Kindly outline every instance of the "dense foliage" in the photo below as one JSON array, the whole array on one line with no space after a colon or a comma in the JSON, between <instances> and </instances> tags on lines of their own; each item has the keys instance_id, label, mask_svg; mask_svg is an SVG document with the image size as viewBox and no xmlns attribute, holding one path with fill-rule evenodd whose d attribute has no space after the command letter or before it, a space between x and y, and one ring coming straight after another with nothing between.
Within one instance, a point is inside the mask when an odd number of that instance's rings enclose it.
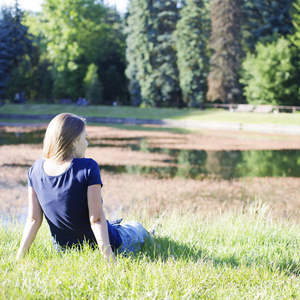
<instances>
[{"instance_id":1,"label":"dense foliage","mask_svg":"<svg viewBox=\"0 0 300 300\"><path fill-rule=\"evenodd\" d=\"M248 32L246 36L246 41L250 50L254 50L255 46L258 41L262 42L263 41L271 41L278 36L277 34L285 36L292 32L292 22L290 13L293 1L294 0L244 0L243 11L245 16L244 25Z\"/></svg>"},{"instance_id":2,"label":"dense foliage","mask_svg":"<svg viewBox=\"0 0 300 300\"><path fill-rule=\"evenodd\" d=\"M2 7L0 14L0 99L15 99L19 102L25 99L37 102L56 102L61 100L76 101L80 98L86 98L90 103L110 105L114 103L162 107L200 106L207 101L216 101L226 103L249 103L293 105L298 104L300 91L296 87L299 81L300 33L299 0L155 0L129 0L128 12L123 15L101 1L87 0L44 0L41 13L23 12L19 9L17 0L14 8ZM283 43L291 49L282 49ZM267 63L261 63L268 57Z\"/></svg>"},{"instance_id":3,"label":"dense foliage","mask_svg":"<svg viewBox=\"0 0 300 300\"><path fill-rule=\"evenodd\" d=\"M27 27L22 24L23 12L21 11L16 3L15 7L10 9L5 7L1 9L0 24L0 99L4 96L5 88L7 88L7 83L10 77L9 76L23 59L25 59L25 54L30 52L31 44L28 38L28 32ZM24 85L21 85L19 91L22 92L24 88Z\"/></svg>"},{"instance_id":4,"label":"dense foliage","mask_svg":"<svg viewBox=\"0 0 300 300\"><path fill-rule=\"evenodd\" d=\"M298 70L293 64L295 58L295 50L289 41L282 37L280 39L269 44L265 45L259 42L256 47L256 54L249 54L243 63L244 73L241 82L245 85L244 92L249 103L256 104L290 105L299 105L299 85L296 81Z\"/></svg>"}]
</instances>

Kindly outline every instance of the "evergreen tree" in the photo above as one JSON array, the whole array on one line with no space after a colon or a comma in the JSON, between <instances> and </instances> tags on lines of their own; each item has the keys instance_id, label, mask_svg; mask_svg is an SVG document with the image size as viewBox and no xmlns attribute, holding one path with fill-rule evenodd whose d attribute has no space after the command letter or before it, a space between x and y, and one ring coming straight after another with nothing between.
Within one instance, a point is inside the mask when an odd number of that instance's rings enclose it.
<instances>
[{"instance_id":1,"label":"evergreen tree","mask_svg":"<svg viewBox=\"0 0 300 300\"><path fill-rule=\"evenodd\" d=\"M294 27L294 31L293 32L289 37L293 44L297 47L299 52L300 52L300 0L295 0L294 4L293 2L292 17L292 22Z\"/></svg>"},{"instance_id":2,"label":"evergreen tree","mask_svg":"<svg viewBox=\"0 0 300 300\"><path fill-rule=\"evenodd\" d=\"M110 105L114 102L124 103L126 104L130 102L127 84L127 79L125 75L126 63L126 58L125 54L126 50L126 37L124 31L125 24L118 11L114 8L106 7L103 23L105 24L106 29L106 33L102 38L102 43L103 55L97 55L95 62L98 68L99 79L101 83L103 91L103 96L105 103Z\"/></svg>"},{"instance_id":3,"label":"evergreen tree","mask_svg":"<svg viewBox=\"0 0 300 300\"><path fill-rule=\"evenodd\" d=\"M128 88L130 94L132 105L137 106L142 103L141 88L138 79L138 60L139 52L137 51L139 42L139 39L142 35L139 29L143 27L143 4L146 9L146 3L142 0L130 0L128 8L128 14L125 32L127 36L126 41L126 53L127 67L125 73L129 81Z\"/></svg>"},{"instance_id":4,"label":"evergreen tree","mask_svg":"<svg viewBox=\"0 0 300 300\"><path fill-rule=\"evenodd\" d=\"M11 98L19 91L24 91L28 99L35 101L51 101L52 96L53 82L51 69L52 65L49 61L46 51L46 42L44 37L41 32L40 19L40 13L29 12L25 12L22 23L28 28L29 38L31 42L31 47L29 52L25 55L20 63L11 71L9 81L7 82L6 95Z\"/></svg>"},{"instance_id":5,"label":"evergreen tree","mask_svg":"<svg viewBox=\"0 0 300 300\"><path fill-rule=\"evenodd\" d=\"M181 97L181 93L179 85L178 70L176 60L176 56L174 32L178 18L177 1L151 0L144 1L140 0L131 0L130 5L128 21L128 25L133 27L128 29L131 34L127 41L134 40L135 49L131 48L131 53L127 55L127 59L133 59L129 64L131 70L127 68L127 74L132 78L136 78L141 88L142 101L146 105L158 106L167 105L175 105L180 106Z\"/></svg>"},{"instance_id":6,"label":"evergreen tree","mask_svg":"<svg viewBox=\"0 0 300 300\"><path fill-rule=\"evenodd\" d=\"M91 64L88 68L87 73L84 79L85 88L86 90L86 94L87 100L91 101L92 104L100 104L103 100L103 90L102 85L99 80L97 72L98 70L97 66L95 64Z\"/></svg>"},{"instance_id":7,"label":"evergreen tree","mask_svg":"<svg viewBox=\"0 0 300 300\"><path fill-rule=\"evenodd\" d=\"M211 33L210 46L214 53L211 57L210 62L210 70L208 78L208 86L207 99L210 101L221 101L227 103L238 103L242 102L242 90L239 81L239 74L242 55L241 40L242 0L211 0L211 22L212 29Z\"/></svg>"},{"instance_id":8,"label":"evergreen tree","mask_svg":"<svg viewBox=\"0 0 300 300\"><path fill-rule=\"evenodd\" d=\"M208 20L209 12L205 5L207 1L199 0L186 0L184 5L180 12L181 19L177 22L176 33L177 40L176 44L177 48L177 62L179 71L180 85L183 96L183 100L187 105L196 106L204 102L207 89L206 84L206 80L208 69L208 55L207 46L209 38L209 24Z\"/></svg>"},{"instance_id":9,"label":"evergreen tree","mask_svg":"<svg viewBox=\"0 0 300 300\"><path fill-rule=\"evenodd\" d=\"M247 41L248 46L252 52L253 51L257 42L271 42L281 36L285 36L290 33L293 27L291 20L291 15L290 13L294 0L243 0L244 3L243 10L245 18L244 19L244 31L247 31L244 35Z\"/></svg>"},{"instance_id":10,"label":"evergreen tree","mask_svg":"<svg viewBox=\"0 0 300 300\"><path fill-rule=\"evenodd\" d=\"M9 79L9 76L13 69L16 68L23 58L25 53L30 51L31 43L28 37L27 27L22 24L23 12L19 9L17 0L14 8L8 8L6 7L2 8L0 18L0 98L3 99L5 91L6 86Z\"/></svg>"}]
</instances>

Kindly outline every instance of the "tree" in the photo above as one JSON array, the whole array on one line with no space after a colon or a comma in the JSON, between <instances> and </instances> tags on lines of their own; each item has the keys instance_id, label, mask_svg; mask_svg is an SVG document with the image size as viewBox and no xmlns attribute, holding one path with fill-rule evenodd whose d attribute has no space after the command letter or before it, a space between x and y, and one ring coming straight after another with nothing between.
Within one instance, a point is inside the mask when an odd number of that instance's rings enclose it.
<instances>
[{"instance_id":1,"label":"tree","mask_svg":"<svg viewBox=\"0 0 300 300\"><path fill-rule=\"evenodd\" d=\"M241 82L245 85L244 92L248 103L255 104L289 105L299 105L300 96L299 91L299 73L298 69L294 63L296 55L295 49L287 39L281 37L280 39L268 44L258 43L255 50L256 55L249 53L243 63L243 72Z\"/></svg>"},{"instance_id":2,"label":"tree","mask_svg":"<svg viewBox=\"0 0 300 300\"><path fill-rule=\"evenodd\" d=\"M0 98L4 98L5 90L9 77L13 69L17 67L24 57L25 53L30 51L31 43L28 37L27 27L22 24L23 12L19 9L17 0L14 8L9 8L5 7L1 9L0 24Z\"/></svg>"},{"instance_id":3,"label":"tree","mask_svg":"<svg viewBox=\"0 0 300 300\"><path fill-rule=\"evenodd\" d=\"M293 44L297 47L299 52L300 52L300 0L296 0L293 4L292 17L292 23L294 27L294 31L289 37L289 38Z\"/></svg>"},{"instance_id":4,"label":"tree","mask_svg":"<svg viewBox=\"0 0 300 300\"><path fill-rule=\"evenodd\" d=\"M103 45L101 37L105 36L105 26L103 23L105 13L105 9L101 2L90 0L45 0L42 6L42 15L44 20L42 27L43 33L48 41L47 46L47 50L50 58L54 64L54 98L65 97L76 99L84 93L83 81L88 65L96 60L102 53Z\"/></svg>"},{"instance_id":5,"label":"tree","mask_svg":"<svg viewBox=\"0 0 300 300\"><path fill-rule=\"evenodd\" d=\"M294 0L243 0L244 3L243 8L244 17L243 21L244 25L245 36L248 46L251 51L254 51L255 46L258 41L263 42L271 42L275 40L281 36L285 36L291 32L293 27L291 20L291 16L290 11Z\"/></svg>"},{"instance_id":6,"label":"tree","mask_svg":"<svg viewBox=\"0 0 300 300\"><path fill-rule=\"evenodd\" d=\"M209 21L206 17L210 15L206 6L205 7L206 1L200 0L186 0L184 5L180 12L181 19L177 22L176 31L177 63L179 71L180 86L182 91L183 100L187 105L196 106L204 102L207 89L206 85L206 81L208 70L208 55L207 46L209 38Z\"/></svg>"},{"instance_id":7,"label":"tree","mask_svg":"<svg viewBox=\"0 0 300 300\"><path fill-rule=\"evenodd\" d=\"M208 86L207 99L210 101L221 101L227 103L239 103L243 100L241 87L239 81L239 75L241 59L243 54L241 47L241 40L242 0L211 0L211 14L212 28L210 42L210 46L213 51L213 54L210 59L210 69L208 77Z\"/></svg>"},{"instance_id":8,"label":"tree","mask_svg":"<svg viewBox=\"0 0 300 300\"><path fill-rule=\"evenodd\" d=\"M91 64L88 68L87 73L84 79L86 94L87 100L91 101L92 104L100 104L103 100L103 90L102 85L99 80L97 72L98 70L97 66L95 64Z\"/></svg>"},{"instance_id":9,"label":"tree","mask_svg":"<svg viewBox=\"0 0 300 300\"><path fill-rule=\"evenodd\" d=\"M139 0L132 0L130 3L128 21L128 26L132 26L126 31L130 32L130 37L127 41L132 41L136 49L131 48L130 53L126 58L134 60L128 64L132 70L125 72L132 78L137 79L141 88L142 101L146 105L156 106L171 105L181 106L181 93L179 85L178 70L176 62L176 56L174 32L178 18L177 1L149 0L145 1Z\"/></svg>"},{"instance_id":10,"label":"tree","mask_svg":"<svg viewBox=\"0 0 300 300\"><path fill-rule=\"evenodd\" d=\"M131 101L134 106L139 106L142 102L141 89L138 78L138 67L139 53L137 50L139 46L140 38L145 38L139 28L143 28L143 19L144 17L143 8L147 9L146 8L146 2L141 0L130 0L128 8L128 16L126 22L125 32L127 36L126 39L126 53L127 67L125 71L126 76L129 82L128 86L129 94L130 92Z\"/></svg>"},{"instance_id":11,"label":"tree","mask_svg":"<svg viewBox=\"0 0 300 300\"><path fill-rule=\"evenodd\" d=\"M125 55L126 49L126 39L124 31L124 24L123 20L118 12L115 8L105 7L105 14L103 22L105 27L105 35L101 37L102 41L102 55L98 55L95 63L98 68L99 79L101 82L103 89L103 97L106 104L112 104L113 102L126 103L130 102L127 84L127 79L125 75L126 63L126 59Z\"/></svg>"},{"instance_id":12,"label":"tree","mask_svg":"<svg viewBox=\"0 0 300 300\"><path fill-rule=\"evenodd\" d=\"M29 99L35 101L51 101L53 87L52 70L52 65L48 58L46 51L46 41L41 31L41 20L40 13L29 12L25 12L22 23L28 28L29 38L31 43L31 47L22 60L12 71L8 82L7 91L7 95L13 95L17 92L23 90Z\"/></svg>"}]
</instances>

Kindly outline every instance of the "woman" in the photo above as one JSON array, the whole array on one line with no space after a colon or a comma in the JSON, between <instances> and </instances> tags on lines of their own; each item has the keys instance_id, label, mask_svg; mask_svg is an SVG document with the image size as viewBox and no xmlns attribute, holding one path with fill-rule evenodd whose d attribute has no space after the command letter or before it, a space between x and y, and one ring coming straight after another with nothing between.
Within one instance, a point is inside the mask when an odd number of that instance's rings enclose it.
<instances>
[{"instance_id":1,"label":"woman","mask_svg":"<svg viewBox=\"0 0 300 300\"><path fill-rule=\"evenodd\" d=\"M43 152L45 159L40 159L35 162L28 172L28 191L29 205L28 216L19 250L18 256L24 255L32 244L41 225L44 215L49 225L54 245L57 250L62 250L87 243L93 246L97 243L105 258L109 261L115 261L114 251L127 252L138 250L149 234L140 223L132 221L123 225L117 224L112 225L106 220L102 205L101 191L102 183L98 165L93 159L85 158L85 153L88 145L85 120L73 114L64 113L57 116L49 123L44 140Z\"/></svg>"}]
</instances>

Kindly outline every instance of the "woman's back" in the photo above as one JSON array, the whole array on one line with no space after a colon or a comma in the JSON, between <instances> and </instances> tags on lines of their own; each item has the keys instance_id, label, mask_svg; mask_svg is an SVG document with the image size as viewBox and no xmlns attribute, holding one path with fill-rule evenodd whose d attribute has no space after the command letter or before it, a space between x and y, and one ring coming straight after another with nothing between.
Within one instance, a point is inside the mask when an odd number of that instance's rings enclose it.
<instances>
[{"instance_id":1,"label":"woman's back","mask_svg":"<svg viewBox=\"0 0 300 300\"><path fill-rule=\"evenodd\" d=\"M94 241L94 236L90 226L88 205L87 200L87 189L89 185L98 184L102 184L98 166L95 160L83 158L74 158L69 164L69 166L65 165L63 170L60 168L50 170L51 171L56 170L50 174L60 173L57 171L64 171L57 175L50 175L45 172L44 168L46 161L42 159L37 160L28 173L29 182L29 186L33 187L38 197L41 206L50 228L53 237L61 245L81 243L86 239ZM49 172L49 168L46 169Z\"/></svg>"}]
</instances>

